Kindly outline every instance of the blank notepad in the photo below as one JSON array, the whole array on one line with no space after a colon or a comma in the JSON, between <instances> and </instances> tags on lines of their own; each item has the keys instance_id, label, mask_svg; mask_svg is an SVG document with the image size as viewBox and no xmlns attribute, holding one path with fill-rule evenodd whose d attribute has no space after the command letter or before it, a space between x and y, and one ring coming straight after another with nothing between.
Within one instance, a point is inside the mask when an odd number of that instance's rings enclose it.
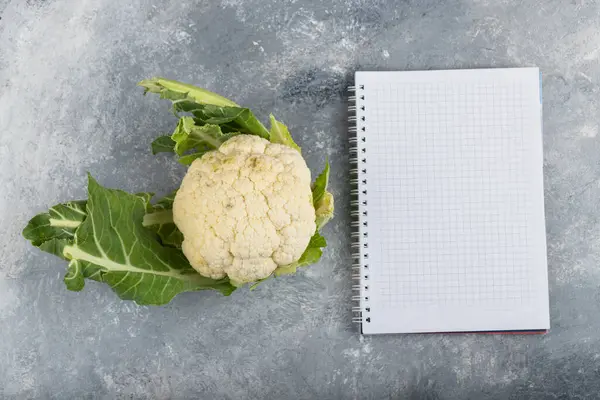
<instances>
[{"instance_id":1,"label":"blank notepad","mask_svg":"<svg viewBox=\"0 0 600 400\"><path fill-rule=\"evenodd\" d=\"M389 333L478 331L535 331L549 329L549 307L544 213L540 74L537 68L408 72L357 72L355 78L356 142L357 206L356 259L360 319L364 334Z\"/></svg>"}]
</instances>

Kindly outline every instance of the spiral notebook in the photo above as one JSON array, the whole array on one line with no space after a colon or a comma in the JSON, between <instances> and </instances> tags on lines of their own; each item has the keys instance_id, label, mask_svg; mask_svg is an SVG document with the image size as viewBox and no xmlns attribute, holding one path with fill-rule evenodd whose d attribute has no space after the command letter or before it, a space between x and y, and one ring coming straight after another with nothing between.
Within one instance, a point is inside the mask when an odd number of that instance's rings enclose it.
<instances>
[{"instance_id":1,"label":"spiral notebook","mask_svg":"<svg viewBox=\"0 0 600 400\"><path fill-rule=\"evenodd\" d=\"M550 327L543 189L541 78L538 68L494 69L394 72L356 72L350 106L353 197L354 279L355 321L361 323L362 334L437 332L545 332Z\"/></svg>"}]
</instances>

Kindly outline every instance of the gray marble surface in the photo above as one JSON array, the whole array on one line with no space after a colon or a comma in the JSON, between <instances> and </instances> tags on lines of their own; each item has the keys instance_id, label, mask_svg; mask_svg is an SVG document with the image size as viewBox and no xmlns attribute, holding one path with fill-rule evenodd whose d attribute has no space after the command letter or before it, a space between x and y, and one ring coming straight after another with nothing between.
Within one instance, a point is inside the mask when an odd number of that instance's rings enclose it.
<instances>
[{"instance_id":1,"label":"gray marble surface","mask_svg":"<svg viewBox=\"0 0 600 400\"><path fill-rule=\"evenodd\" d=\"M416 1L342 0L327 1L197 0L0 0L0 398L126 399L497 399L598 398L600 389L600 143L598 136L600 116L600 3L596 1L490 0ZM349 195L344 89L355 69L415 69L538 65L544 73L544 151L552 331L545 336L429 335L361 337L350 322ZM319 170L327 154L333 163L332 190L337 197L337 218L324 231L330 243L323 261L295 276L270 281L252 293L241 289L228 299L209 292L183 294L163 308L143 307L119 300L107 287L90 282L82 293L67 292L62 282L64 263L29 246L19 234L29 218L54 203L84 196L86 170L108 185L131 191L151 190L163 194L177 186L185 171L168 157L150 155L149 142L159 133L171 131L174 121L167 104L153 97L142 97L135 82L156 74L200 84L254 108L263 119L271 111L287 123L304 150L313 173Z\"/></svg>"}]
</instances>

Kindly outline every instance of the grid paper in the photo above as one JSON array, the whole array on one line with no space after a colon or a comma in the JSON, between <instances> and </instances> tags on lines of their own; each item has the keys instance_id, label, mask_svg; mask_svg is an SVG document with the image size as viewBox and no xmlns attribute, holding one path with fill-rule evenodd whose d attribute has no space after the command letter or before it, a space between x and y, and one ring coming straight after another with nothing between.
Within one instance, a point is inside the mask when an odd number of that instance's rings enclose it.
<instances>
[{"instance_id":1,"label":"grid paper","mask_svg":"<svg viewBox=\"0 0 600 400\"><path fill-rule=\"evenodd\" d=\"M364 121L368 172L364 175L368 182L369 283L368 290L370 323L363 326L364 333L455 331L515 330L548 329L549 321L542 176L541 109L538 69L534 68L514 69L411 72L358 72L356 86L364 84Z\"/></svg>"}]
</instances>

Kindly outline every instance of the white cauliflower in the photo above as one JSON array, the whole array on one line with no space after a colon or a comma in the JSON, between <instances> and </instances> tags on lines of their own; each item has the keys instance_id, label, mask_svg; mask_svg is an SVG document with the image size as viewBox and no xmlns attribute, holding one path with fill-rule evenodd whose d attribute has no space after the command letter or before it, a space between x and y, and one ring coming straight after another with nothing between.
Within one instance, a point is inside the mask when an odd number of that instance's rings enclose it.
<instances>
[{"instance_id":1,"label":"white cauliflower","mask_svg":"<svg viewBox=\"0 0 600 400\"><path fill-rule=\"evenodd\" d=\"M218 279L228 276L232 283L236 286L266 278L278 267L287 265L298 261L316 230L315 211L311 189L311 174L301 154L289 146L270 142L255 135L238 135L228 140L216 150L208 152L192 163L176 195L173 206L174 222L184 235L182 249L193 268L206 277Z\"/></svg>"}]
</instances>

